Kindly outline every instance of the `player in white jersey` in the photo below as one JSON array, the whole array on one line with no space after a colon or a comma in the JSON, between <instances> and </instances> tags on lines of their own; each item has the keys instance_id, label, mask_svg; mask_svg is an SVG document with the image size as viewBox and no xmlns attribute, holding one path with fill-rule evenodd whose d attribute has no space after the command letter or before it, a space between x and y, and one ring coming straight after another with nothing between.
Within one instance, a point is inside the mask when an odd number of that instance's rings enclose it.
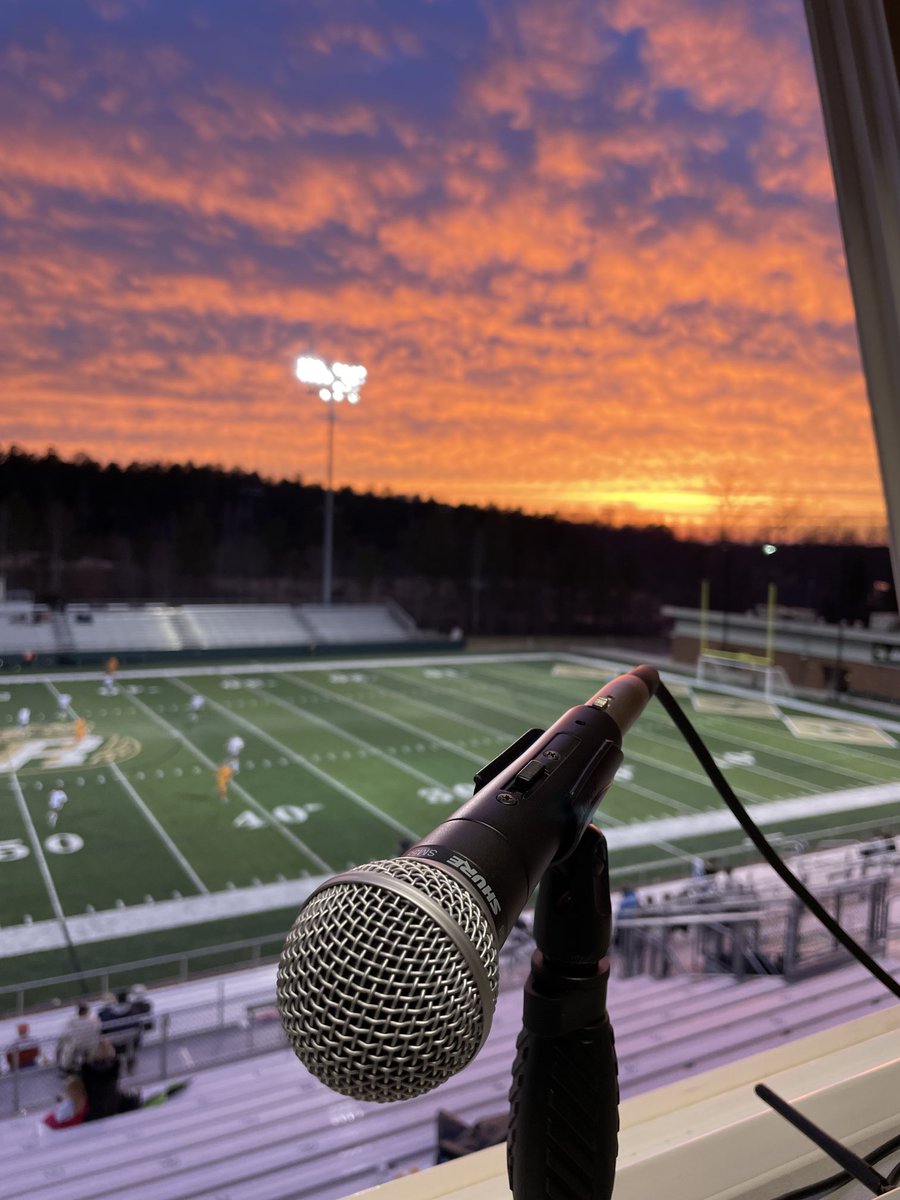
<instances>
[{"instance_id":1,"label":"player in white jersey","mask_svg":"<svg viewBox=\"0 0 900 1200\"><path fill-rule=\"evenodd\" d=\"M205 705L206 698L199 693L195 693L190 696L189 705L191 719L196 721Z\"/></svg>"},{"instance_id":2,"label":"player in white jersey","mask_svg":"<svg viewBox=\"0 0 900 1200\"><path fill-rule=\"evenodd\" d=\"M55 828L59 815L67 802L68 798L65 792L62 788L57 787L51 790L48 800L48 822L51 828Z\"/></svg>"},{"instance_id":3,"label":"player in white jersey","mask_svg":"<svg viewBox=\"0 0 900 1200\"><path fill-rule=\"evenodd\" d=\"M18 710L17 719L19 725L23 730L29 728L31 712L30 708L23 706Z\"/></svg>"},{"instance_id":4,"label":"player in white jersey","mask_svg":"<svg viewBox=\"0 0 900 1200\"><path fill-rule=\"evenodd\" d=\"M58 698L59 715L62 720L69 716L69 710L72 698L68 693L59 693Z\"/></svg>"},{"instance_id":5,"label":"player in white jersey","mask_svg":"<svg viewBox=\"0 0 900 1200\"><path fill-rule=\"evenodd\" d=\"M238 773L240 768L239 759L240 754L244 747L244 740L238 735L234 735L227 741L227 751L229 758L229 763L234 774Z\"/></svg>"}]
</instances>

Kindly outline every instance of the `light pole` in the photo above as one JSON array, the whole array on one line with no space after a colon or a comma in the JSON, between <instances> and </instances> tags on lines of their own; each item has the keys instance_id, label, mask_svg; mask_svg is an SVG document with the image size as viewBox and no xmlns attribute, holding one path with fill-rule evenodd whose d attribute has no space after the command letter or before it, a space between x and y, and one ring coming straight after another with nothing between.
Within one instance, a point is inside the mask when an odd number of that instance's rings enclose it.
<instances>
[{"instance_id":1,"label":"light pole","mask_svg":"<svg viewBox=\"0 0 900 1200\"><path fill-rule=\"evenodd\" d=\"M335 362L329 365L317 358L302 355L296 360L295 373L298 380L308 386L317 389L319 398L329 405L328 414L327 458L323 542L322 603L329 606L332 602L333 524L334 500L333 485L334 430L336 415L335 404L345 400L352 404L358 403L360 390L367 378L366 367Z\"/></svg>"}]
</instances>

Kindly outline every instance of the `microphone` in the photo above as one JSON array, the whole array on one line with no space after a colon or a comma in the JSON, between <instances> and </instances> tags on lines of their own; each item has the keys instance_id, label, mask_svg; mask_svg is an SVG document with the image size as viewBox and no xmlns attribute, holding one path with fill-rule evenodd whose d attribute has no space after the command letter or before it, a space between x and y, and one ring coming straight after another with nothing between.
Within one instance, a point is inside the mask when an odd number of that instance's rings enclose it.
<instances>
[{"instance_id":1,"label":"microphone","mask_svg":"<svg viewBox=\"0 0 900 1200\"><path fill-rule=\"evenodd\" d=\"M334 1090L355 1099L382 1102L412 1098L435 1088L471 1061L488 1036L498 994L500 947L547 868L571 854L622 762L621 739L642 712L660 681L655 668L642 665L612 680L584 704L570 709L545 732L532 728L475 776L476 794L441 825L399 857L369 863L326 880L306 901L287 937L278 968L277 993L283 1026L293 1050L311 1073Z\"/></svg>"}]
</instances>

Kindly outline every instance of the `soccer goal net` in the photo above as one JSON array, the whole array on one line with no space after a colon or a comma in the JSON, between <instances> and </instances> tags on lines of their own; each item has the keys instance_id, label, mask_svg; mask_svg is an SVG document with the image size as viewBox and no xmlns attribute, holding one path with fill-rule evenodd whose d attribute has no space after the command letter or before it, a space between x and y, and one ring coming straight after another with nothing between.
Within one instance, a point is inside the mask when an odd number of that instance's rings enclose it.
<instances>
[{"instance_id":1,"label":"soccer goal net","mask_svg":"<svg viewBox=\"0 0 900 1200\"><path fill-rule=\"evenodd\" d=\"M768 700L794 695L788 674L783 667L759 662L737 656L722 656L704 652L697 658L696 679L698 684L708 683L761 692Z\"/></svg>"}]
</instances>

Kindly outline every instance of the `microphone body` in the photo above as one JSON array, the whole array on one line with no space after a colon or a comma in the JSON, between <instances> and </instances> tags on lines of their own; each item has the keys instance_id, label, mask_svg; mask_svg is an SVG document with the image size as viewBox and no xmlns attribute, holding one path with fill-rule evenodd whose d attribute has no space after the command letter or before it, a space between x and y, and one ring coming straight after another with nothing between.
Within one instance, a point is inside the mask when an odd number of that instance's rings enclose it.
<instances>
[{"instance_id":1,"label":"microphone body","mask_svg":"<svg viewBox=\"0 0 900 1200\"><path fill-rule=\"evenodd\" d=\"M294 1051L312 1073L345 1096L383 1102L412 1097L439 1085L470 1061L487 1037L496 1002L499 949L546 869L571 854L622 762L621 740L656 690L658 674L643 665L614 679L584 704L570 709L545 732L531 730L475 776L476 792L461 808L399 858L368 864L329 879L308 899L287 937L278 972L278 998L284 1027Z\"/></svg>"},{"instance_id":2,"label":"microphone body","mask_svg":"<svg viewBox=\"0 0 900 1200\"><path fill-rule=\"evenodd\" d=\"M643 710L659 678L653 668L641 667L615 679L584 704L570 709L545 732L532 730L476 775L476 793L434 831L408 850L403 857L417 857L456 871L477 890L488 909L501 945L550 863L562 860L574 849L623 760L621 738ZM507 758L524 744L525 748L511 760Z\"/></svg>"}]
</instances>

